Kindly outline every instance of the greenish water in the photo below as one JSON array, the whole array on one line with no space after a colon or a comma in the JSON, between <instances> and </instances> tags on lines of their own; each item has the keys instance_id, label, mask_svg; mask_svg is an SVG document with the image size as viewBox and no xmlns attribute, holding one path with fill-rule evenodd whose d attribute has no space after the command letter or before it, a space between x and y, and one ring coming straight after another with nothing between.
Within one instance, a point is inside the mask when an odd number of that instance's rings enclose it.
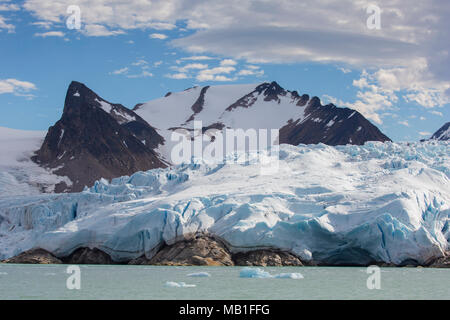
<instances>
[{"instance_id":1,"label":"greenish water","mask_svg":"<svg viewBox=\"0 0 450 320\"><path fill-rule=\"evenodd\" d=\"M382 268L380 275L381 290L369 290L366 285L368 276L365 268L339 267L302 267L262 268L272 274L296 272L303 275L304 279L258 279L240 278L241 267L168 267L146 266L80 266L81 274L81 290L67 290L66 281L70 275L66 273L67 266L55 265L18 265L0 264L0 299L208 299L363 299L450 299L450 270L440 269L406 268ZM166 287L166 281L181 282L194 285L196 287ZM206 271L212 276L206 278L188 277L187 274Z\"/></svg>"}]
</instances>

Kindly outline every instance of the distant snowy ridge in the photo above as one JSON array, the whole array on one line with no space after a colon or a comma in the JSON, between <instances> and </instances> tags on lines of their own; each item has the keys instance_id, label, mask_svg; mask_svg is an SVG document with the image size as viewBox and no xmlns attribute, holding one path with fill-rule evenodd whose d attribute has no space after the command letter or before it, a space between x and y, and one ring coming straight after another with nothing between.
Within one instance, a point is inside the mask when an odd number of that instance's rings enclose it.
<instances>
[{"instance_id":1,"label":"distant snowy ridge","mask_svg":"<svg viewBox=\"0 0 450 320\"><path fill-rule=\"evenodd\" d=\"M42 131L30 131L11 129L0 126L0 198L15 195L26 195L37 194L43 191L53 192L55 184L62 182L70 185L71 181L67 177L55 175L51 170L45 169L32 162L31 158L36 150L38 150L44 139L46 132Z\"/></svg>"},{"instance_id":2,"label":"distant snowy ridge","mask_svg":"<svg viewBox=\"0 0 450 320\"><path fill-rule=\"evenodd\" d=\"M81 193L44 195L0 199L0 259L11 257L33 247L41 247L58 256L66 256L79 247L99 248L107 253L116 261L126 261L145 255L150 258L163 243L171 244L188 233L207 232L225 240L233 251L246 251L261 248L276 248L289 251L306 261L312 260L328 264L364 264L373 261L382 261L398 264L404 261L414 260L422 264L434 258L442 256L449 248L450 230L450 143L433 141L422 143L368 143L362 146L280 145L280 172L272 176L260 175L259 163L235 164L233 159L244 155L230 156L225 164L210 166L200 162L181 165L173 168L153 170L115 179L110 183L103 179Z\"/></svg>"}]
</instances>

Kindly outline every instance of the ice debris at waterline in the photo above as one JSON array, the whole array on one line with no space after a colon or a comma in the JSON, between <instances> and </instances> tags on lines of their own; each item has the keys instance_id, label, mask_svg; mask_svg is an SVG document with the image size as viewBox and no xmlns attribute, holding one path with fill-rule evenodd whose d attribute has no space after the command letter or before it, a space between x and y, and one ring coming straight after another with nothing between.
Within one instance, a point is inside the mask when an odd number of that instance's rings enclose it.
<instances>
[{"instance_id":1,"label":"ice debris at waterline","mask_svg":"<svg viewBox=\"0 0 450 320\"><path fill-rule=\"evenodd\" d=\"M397 264L413 260L425 265L430 259L442 256L449 249L450 179L450 143L433 141L421 143L368 143L363 146L352 145L336 147L322 145L280 146L280 160L278 173L271 175L262 175L258 163L236 164L231 156L223 165L209 165L200 161L165 169L156 169L107 181L102 179L79 194L44 194L25 197L0 198L0 259L7 259L35 246L49 251L58 257L64 257L80 247L97 248L107 253L115 262L125 262L145 255L150 259L164 242L169 245L189 234L200 232L208 233L226 241L233 252L264 248L274 248L291 252L303 260L332 264L367 264L377 261Z\"/></svg>"},{"instance_id":2,"label":"ice debris at waterline","mask_svg":"<svg viewBox=\"0 0 450 320\"><path fill-rule=\"evenodd\" d=\"M273 275L266 271L260 268L254 268L246 267L241 270L240 275L241 278L257 278L261 279L268 278L291 279L303 279L303 275L299 273L282 273Z\"/></svg>"},{"instance_id":3,"label":"ice debris at waterline","mask_svg":"<svg viewBox=\"0 0 450 320\"><path fill-rule=\"evenodd\" d=\"M200 272L196 273L191 273L186 276L188 277L211 277L211 275L209 273L205 272Z\"/></svg>"},{"instance_id":4,"label":"ice debris at waterline","mask_svg":"<svg viewBox=\"0 0 450 320\"><path fill-rule=\"evenodd\" d=\"M196 287L196 285L192 284L187 284L184 282L178 282L168 281L165 283L165 287L172 288L189 288Z\"/></svg>"}]
</instances>

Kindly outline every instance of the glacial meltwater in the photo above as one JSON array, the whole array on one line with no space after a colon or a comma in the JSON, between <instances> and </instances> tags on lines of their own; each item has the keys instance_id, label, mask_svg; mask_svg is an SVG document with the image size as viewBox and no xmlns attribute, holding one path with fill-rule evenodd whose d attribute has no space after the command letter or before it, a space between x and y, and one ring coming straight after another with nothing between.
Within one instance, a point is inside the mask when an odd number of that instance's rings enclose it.
<instances>
[{"instance_id":1,"label":"glacial meltwater","mask_svg":"<svg viewBox=\"0 0 450 320\"><path fill-rule=\"evenodd\" d=\"M375 273L368 273L367 268L355 267L269 267L250 272L240 267L186 267L132 266L120 265L106 266L84 265L68 270L68 265L22 265L0 264L0 299L220 299L244 300L249 299L405 299L450 299L450 269L409 268L382 268ZM249 278L256 275L261 277Z\"/></svg>"}]
</instances>

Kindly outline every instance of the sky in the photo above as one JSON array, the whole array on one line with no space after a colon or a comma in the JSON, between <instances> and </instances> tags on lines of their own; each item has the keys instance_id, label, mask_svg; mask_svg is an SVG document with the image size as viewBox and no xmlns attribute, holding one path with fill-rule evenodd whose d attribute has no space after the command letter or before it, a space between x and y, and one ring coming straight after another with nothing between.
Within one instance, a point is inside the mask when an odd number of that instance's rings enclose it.
<instances>
[{"instance_id":1,"label":"sky","mask_svg":"<svg viewBox=\"0 0 450 320\"><path fill-rule=\"evenodd\" d=\"M68 85L74 80L84 83L106 100L132 108L136 104L161 97L170 91L179 91L196 86L277 81L283 88L319 97L323 104L329 103L358 110L394 141L414 141L428 137L450 119L450 20L450 0L432 1L397 0L391 1L333 0L229 0L225 1L181 0L26 0L22 1L0 0L0 126L30 130L45 130L60 118Z\"/></svg>"}]
</instances>

